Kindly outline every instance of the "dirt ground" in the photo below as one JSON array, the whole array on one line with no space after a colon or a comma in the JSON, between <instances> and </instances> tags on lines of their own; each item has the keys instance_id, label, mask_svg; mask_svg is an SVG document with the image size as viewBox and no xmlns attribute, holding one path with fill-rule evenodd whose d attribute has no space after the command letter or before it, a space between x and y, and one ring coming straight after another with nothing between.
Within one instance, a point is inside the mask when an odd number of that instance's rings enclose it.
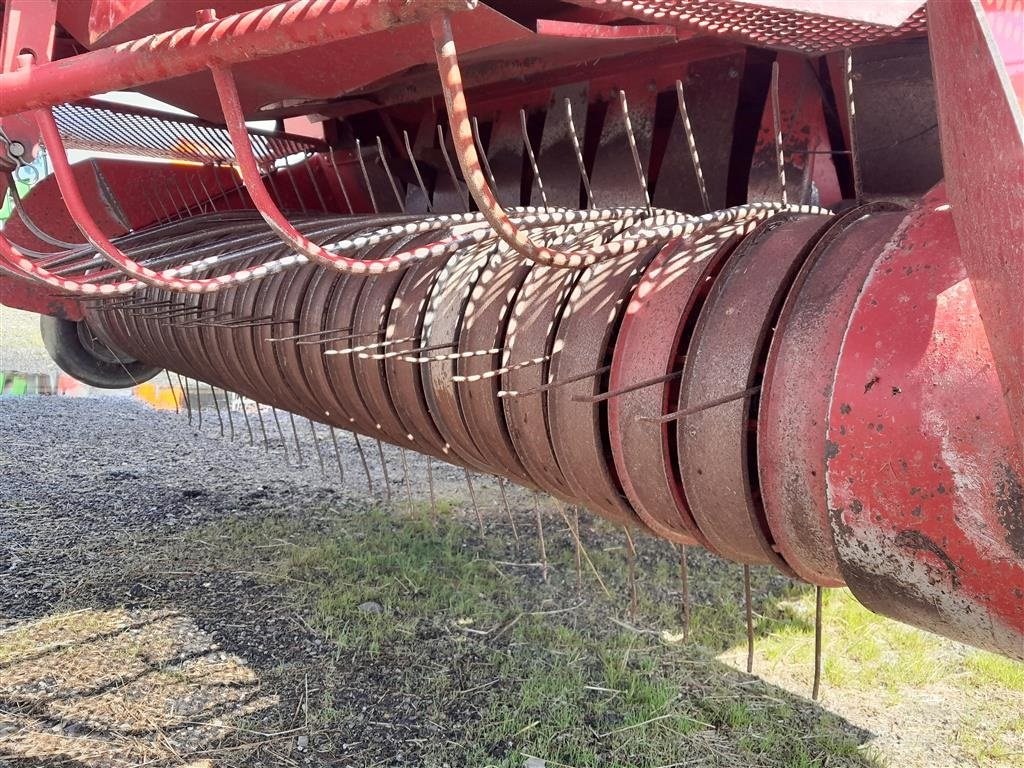
<instances>
[{"instance_id":1,"label":"dirt ground","mask_svg":"<svg viewBox=\"0 0 1024 768\"><path fill-rule=\"evenodd\" d=\"M636 581L630 581L624 535L585 514L580 525L581 550L572 534L575 513L490 478L473 476L474 509L462 470L420 458L339 433L337 455L329 434L282 414L229 412L207 397L200 416L157 412L129 398L47 398L0 399L0 765L80 768L134 766L650 766L1012 766L1024 761L1023 667L875 618L837 591L826 604L826 683L821 702L809 701L812 593L759 568L754 574L757 645L754 676L742 672L746 650L739 569L699 552L688 553L693 609L689 637L682 637L677 550L659 541L637 539Z\"/></svg>"}]
</instances>

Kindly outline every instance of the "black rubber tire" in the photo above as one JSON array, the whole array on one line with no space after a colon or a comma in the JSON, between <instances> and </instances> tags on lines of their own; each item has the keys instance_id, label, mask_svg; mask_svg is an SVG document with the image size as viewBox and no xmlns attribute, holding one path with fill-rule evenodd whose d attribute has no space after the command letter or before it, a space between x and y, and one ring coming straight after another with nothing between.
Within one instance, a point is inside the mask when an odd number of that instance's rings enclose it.
<instances>
[{"instance_id":1,"label":"black rubber tire","mask_svg":"<svg viewBox=\"0 0 1024 768\"><path fill-rule=\"evenodd\" d=\"M96 351L87 347L83 340L83 334L88 334L87 338L95 338L84 321L73 321L42 315L40 322L42 337L47 352L60 369L85 384L102 389L120 389L132 387L147 381L163 370L135 360L97 341Z\"/></svg>"}]
</instances>

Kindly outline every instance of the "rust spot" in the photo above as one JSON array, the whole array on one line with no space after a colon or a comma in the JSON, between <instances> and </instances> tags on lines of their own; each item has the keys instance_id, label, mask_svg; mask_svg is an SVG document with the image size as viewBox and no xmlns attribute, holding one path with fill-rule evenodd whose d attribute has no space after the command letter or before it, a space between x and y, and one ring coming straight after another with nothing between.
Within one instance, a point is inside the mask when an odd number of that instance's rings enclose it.
<instances>
[{"instance_id":1,"label":"rust spot","mask_svg":"<svg viewBox=\"0 0 1024 768\"><path fill-rule=\"evenodd\" d=\"M894 385L891 389L892 395L895 396L899 395L902 391L900 387Z\"/></svg>"},{"instance_id":2,"label":"rust spot","mask_svg":"<svg viewBox=\"0 0 1024 768\"><path fill-rule=\"evenodd\" d=\"M954 588L960 587L956 564L938 544L922 532L914 530L903 530L896 536L895 541L898 546L917 551L929 552L939 559L949 572L951 581Z\"/></svg>"},{"instance_id":3,"label":"rust spot","mask_svg":"<svg viewBox=\"0 0 1024 768\"><path fill-rule=\"evenodd\" d=\"M828 461L838 456L840 452L839 445L833 441L827 439L825 450L825 460Z\"/></svg>"},{"instance_id":4,"label":"rust spot","mask_svg":"<svg viewBox=\"0 0 1024 768\"><path fill-rule=\"evenodd\" d=\"M847 403L843 403L840 407L840 411L843 415L847 415L851 413L852 409L851 405Z\"/></svg>"},{"instance_id":5,"label":"rust spot","mask_svg":"<svg viewBox=\"0 0 1024 768\"><path fill-rule=\"evenodd\" d=\"M1020 478L1008 464L998 463L997 470L1002 476L997 479L995 492L996 512L1000 522L1007 532L1007 543L1017 556L1024 559L1024 488Z\"/></svg>"},{"instance_id":6,"label":"rust spot","mask_svg":"<svg viewBox=\"0 0 1024 768\"><path fill-rule=\"evenodd\" d=\"M880 380L878 376L875 375L865 383L864 390L865 394L869 392Z\"/></svg>"}]
</instances>

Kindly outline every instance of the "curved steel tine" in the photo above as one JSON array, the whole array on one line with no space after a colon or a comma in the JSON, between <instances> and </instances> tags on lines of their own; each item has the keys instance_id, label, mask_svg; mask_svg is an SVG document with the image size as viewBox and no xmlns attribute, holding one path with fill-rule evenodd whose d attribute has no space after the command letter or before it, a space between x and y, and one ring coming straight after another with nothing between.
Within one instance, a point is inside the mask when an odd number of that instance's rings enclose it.
<instances>
[{"instance_id":1,"label":"curved steel tine","mask_svg":"<svg viewBox=\"0 0 1024 768\"><path fill-rule=\"evenodd\" d=\"M676 83L677 105L689 153L696 177L704 212L710 212L711 208L696 141L686 104L684 88L682 81L677 79Z\"/></svg>"},{"instance_id":2,"label":"curved steel tine","mask_svg":"<svg viewBox=\"0 0 1024 768\"><path fill-rule=\"evenodd\" d=\"M402 213L406 212L405 204L403 198L399 192L397 184L391 170L385 154L383 144L380 136L378 134L376 141L383 168L387 177L398 206Z\"/></svg>"}]
</instances>

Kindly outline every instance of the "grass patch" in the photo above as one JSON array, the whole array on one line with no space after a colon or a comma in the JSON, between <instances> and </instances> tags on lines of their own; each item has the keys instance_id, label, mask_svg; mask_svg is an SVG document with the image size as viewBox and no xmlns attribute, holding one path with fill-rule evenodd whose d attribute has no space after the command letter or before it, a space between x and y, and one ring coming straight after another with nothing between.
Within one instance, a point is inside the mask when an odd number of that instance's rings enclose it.
<instances>
[{"instance_id":1,"label":"grass patch","mask_svg":"<svg viewBox=\"0 0 1024 768\"><path fill-rule=\"evenodd\" d=\"M532 552L517 552L507 537L491 536L481 542L474 527L446 512L432 523L421 516L402 520L379 510L365 510L309 525L278 517L234 524L211 537L229 564L237 556L263 558L251 571L275 580L299 597L308 621L334 645L337 670L331 672L339 689L319 694L318 726L354 740L378 691L389 700L407 702L419 721L432 724L434 736L417 747L422 763L518 768L532 755L552 766L653 768L687 762L709 766L875 766L883 763L860 747L866 734L800 698L741 673L715 659L715 655L735 645L744 632L741 572L703 553L691 553L690 566L697 588L690 642L670 642L680 635L677 554L665 543L643 541L638 615L629 617L621 535L597 522L583 528L589 556L612 592L609 599L585 570L582 591L576 592L575 549L564 530L547 532L552 580L543 583ZM785 592L787 581L757 570L755 589L760 593ZM406 724L403 706L373 716ZM806 631L807 621L791 618L786 625Z\"/></svg>"}]
</instances>

